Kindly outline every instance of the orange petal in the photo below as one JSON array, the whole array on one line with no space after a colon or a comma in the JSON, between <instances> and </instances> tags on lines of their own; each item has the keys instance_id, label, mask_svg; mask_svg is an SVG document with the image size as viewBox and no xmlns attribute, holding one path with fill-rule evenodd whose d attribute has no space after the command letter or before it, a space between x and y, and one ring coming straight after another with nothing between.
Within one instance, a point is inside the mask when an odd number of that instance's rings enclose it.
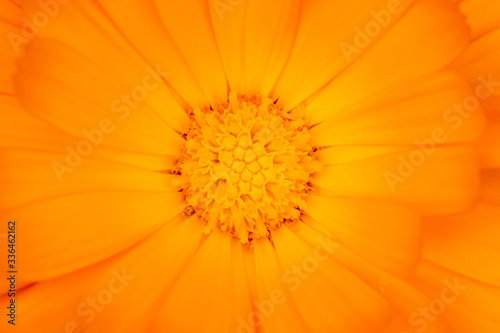
<instances>
[{"instance_id":1,"label":"orange petal","mask_svg":"<svg viewBox=\"0 0 500 333\"><path fill-rule=\"evenodd\" d=\"M464 74L474 89L474 93L478 100L480 100L485 110L489 113L496 114L500 114L500 29L498 29L474 42L468 47L464 53L453 65L454 68Z\"/></svg>"},{"instance_id":2,"label":"orange petal","mask_svg":"<svg viewBox=\"0 0 500 333\"><path fill-rule=\"evenodd\" d=\"M307 238L319 238L323 235L310 229L308 233L305 224L298 223L293 232L284 225L273 233L273 241L281 264L284 270L283 280L288 286L296 306L307 324L313 332L365 332L385 326L389 309L388 305L378 293L363 282L360 278L337 263L330 257L330 253L337 250L326 245L327 241L318 239L313 246L301 239Z\"/></svg>"},{"instance_id":3,"label":"orange petal","mask_svg":"<svg viewBox=\"0 0 500 333\"><path fill-rule=\"evenodd\" d=\"M254 0L248 2L246 21L247 27L245 35L245 49L247 88L248 93L253 94L261 94L265 96L269 95L289 56L295 41L295 35L298 23L300 4L298 0L276 0L271 2L264 0Z\"/></svg>"},{"instance_id":4,"label":"orange petal","mask_svg":"<svg viewBox=\"0 0 500 333\"><path fill-rule=\"evenodd\" d=\"M144 59L153 67L157 65L164 71L171 74L164 79L187 104L194 108L208 105L213 96L206 96L200 83L206 88L207 83L203 76L196 75L189 63L182 53L165 26L153 1L132 0L122 4L112 0L102 0L99 4L129 42ZM186 23L181 25L186 28Z\"/></svg>"},{"instance_id":5,"label":"orange petal","mask_svg":"<svg viewBox=\"0 0 500 333\"><path fill-rule=\"evenodd\" d=\"M342 244L368 261L394 274L405 276L413 267L420 254L420 219L416 214L405 208L392 204L382 202L361 200L353 200L342 198L329 198L310 194L307 201L306 213L314 219Z\"/></svg>"},{"instance_id":6,"label":"orange petal","mask_svg":"<svg viewBox=\"0 0 500 333\"><path fill-rule=\"evenodd\" d=\"M71 136L66 134L55 126L34 118L26 113L21 107L18 100L14 96L0 95L0 106L3 112L0 112L0 147L25 147L45 149L49 149L59 144L68 140Z\"/></svg>"},{"instance_id":7,"label":"orange petal","mask_svg":"<svg viewBox=\"0 0 500 333\"><path fill-rule=\"evenodd\" d=\"M256 328L262 328L263 332L270 333L282 333L289 332L292 328L298 332L310 332L311 328L305 323L300 312L293 301L289 286L284 279L284 269L281 265L275 249L268 239L262 240L255 240L254 245L253 257L255 270L254 283L251 288L253 301L258 318L263 323ZM261 322L253 320L256 324ZM244 318L250 323L249 318Z\"/></svg>"},{"instance_id":8,"label":"orange petal","mask_svg":"<svg viewBox=\"0 0 500 333\"><path fill-rule=\"evenodd\" d=\"M233 5L220 1L210 1L210 7L212 22L230 85L232 90L244 94L268 96L270 92L288 59L295 40L295 35L298 23L299 13L299 1L295 0L291 1L282 0L276 1L251 0L237 3Z\"/></svg>"},{"instance_id":9,"label":"orange petal","mask_svg":"<svg viewBox=\"0 0 500 333\"><path fill-rule=\"evenodd\" d=\"M479 194L480 198L480 201L500 206L500 197L498 194L498 188L500 188L500 173L498 169L490 169L488 170L483 170L482 173L481 186L481 190Z\"/></svg>"},{"instance_id":10,"label":"orange petal","mask_svg":"<svg viewBox=\"0 0 500 333\"><path fill-rule=\"evenodd\" d=\"M52 198L17 209L2 212L3 220L16 219L19 225L18 231L21 236L17 242L19 249L18 258L23 264L23 274L19 277L22 282L31 282L55 277L81 268L107 258L127 248L150 234L183 210L181 194L177 192L109 191L84 191L75 194ZM41 224L40 217L44 217Z\"/></svg>"},{"instance_id":11,"label":"orange petal","mask_svg":"<svg viewBox=\"0 0 500 333\"><path fill-rule=\"evenodd\" d=\"M391 320L388 317L384 329L374 330L377 332L391 333L398 332L411 332L412 328L412 319L416 311L429 303L430 299L417 289L410 283L403 279L396 277L390 273L368 262L343 245L339 243L339 246L332 248L331 255L332 259L339 263L361 278L365 283L378 292L381 297L391 304L394 311L389 312ZM312 246L317 246L318 239L325 239L333 238L331 243L335 243L335 239L328 232L322 231L324 228L314 221L308 220L306 226L302 223L297 223L292 226L298 236ZM448 333L444 320L442 318L428 324L428 331L436 333ZM317 231L322 232L319 235Z\"/></svg>"},{"instance_id":12,"label":"orange petal","mask_svg":"<svg viewBox=\"0 0 500 333\"><path fill-rule=\"evenodd\" d=\"M500 3L495 0L464 0L460 2L460 8L467 17L467 21L471 27L473 36L476 39L485 35L495 29L500 27Z\"/></svg>"},{"instance_id":13,"label":"orange petal","mask_svg":"<svg viewBox=\"0 0 500 333\"><path fill-rule=\"evenodd\" d=\"M227 101L227 82L211 23L209 6L212 2L201 0L173 0L168 2L155 0L154 3L158 11L164 25L195 76L212 106Z\"/></svg>"},{"instance_id":14,"label":"orange petal","mask_svg":"<svg viewBox=\"0 0 500 333\"><path fill-rule=\"evenodd\" d=\"M245 56L245 34L247 29L246 18L247 12L246 8L249 1L234 2L234 4L230 4L224 1L216 0L214 1L209 1L210 5L209 7L211 20L217 44L223 64L228 82L230 90L236 92L243 94L247 92L246 83L246 70L245 65L246 61Z\"/></svg>"},{"instance_id":15,"label":"orange petal","mask_svg":"<svg viewBox=\"0 0 500 333\"><path fill-rule=\"evenodd\" d=\"M482 163L483 167L488 168L500 167L500 156L499 152L500 142L500 115L498 116L489 116L489 121L485 136L479 144L481 150L482 156Z\"/></svg>"},{"instance_id":16,"label":"orange petal","mask_svg":"<svg viewBox=\"0 0 500 333\"><path fill-rule=\"evenodd\" d=\"M411 1L401 1L399 5L387 7L387 1L379 0L340 2L342 1L305 1L301 2L300 20L293 50L288 61L273 90L273 96L280 97L280 103L287 109L291 109L317 91L349 66L351 61L357 60L361 54L355 54L351 59L347 59L344 49L346 44L356 44L358 29L365 29L368 23L379 28L379 33L367 42L361 53L365 51L375 44L383 35L382 31L390 29L404 14L408 9ZM381 19L385 27L381 29L380 21ZM334 19L332 19L332 13L336 13Z\"/></svg>"},{"instance_id":17,"label":"orange petal","mask_svg":"<svg viewBox=\"0 0 500 333\"><path fill-rule=\"evenodd\" d=\"M246 278L241 242L235 239L231 235L215 230L205 241L196 254L189 261L183 273L177 277L175 285L171 288L166 296L164 303L160 306L157 318L151 332L235 332L241 320L245 320L252 311L250 295ZM251 328L248 332L255 332Z\"/></svg>"},{"instance_id":18,"label":"orange petal","mask_svg":"<svg viewBox=\"0 0 500 333\"><path fill-rule=\"evenodd\" d=\"M429 76L416 79L397 86L391 87L346 109L336 111L326 107L316 109L312 116L312 123L321 122L311 130L313 144L321 146L326 146L376 144L416 144L432 137L436 131L441 131L447 138L438 144L446 144L476 140L482 136L484 125L484 117L480 104L477 100L471 100L472 93L466 80L455 72L440 72Z\"/></svg>"},{"instance_id":19,"label":"orange petal","mask_svg":"<svg viewBox=\"0 0 500 333\"><path fill-rule=\"evenodd\" d=\"M358 150L356 146L333 147L322 150L320 157L323 161L324 167L322 171L314 176L313 183L338 195L355 198L372 199L376 198L403 204L414 209L423 214L444 214L462 211L471 207L476 197L478 184L479 163L477 154L472 148L457 146L442 147L432 149L430 144L427 148L417 147L362 147ZM348 159L344 162L336 161L339 149L342 157L342 151L347 151Z\"/></svg>"},{"instance_id":20,"label":"orange petal","mask_svg":"<svg viewBox=\"0 0 500 333\"><path fill-rule=\"evenodd\" d=\"M498 223L500 215L500 206L484 203L478 203L473 210L464 214L443 217L429 220L429 224L424 228L423 247L423 257L428 260L441 266L485 283L500 286L500 267L495 264L500 256L500 248L497 243L500 236L500 227Z\"/></svg>"},{"instance_id":21,"label":"orange petal","mask_svg":"<svg viewBox=\"0 0 500 333\"><path fill-rule=\"evenodd\" d=\"M480 144L482 151L484 167L500 167L500 158L497 149L500 138L498 128L500 113L500 29L496 29L473 42L456 62L453 66L462 73L467 78L474 89L475 95L482 105L488 116L488 126L486 135Z\"/></svg>"},{"instance_id":22,"label":"orange petal","mask_svg":"<svg viewBox=\"0 0 500 333\"><path fill-rule=\"evenodd\" d=\"M419 311L415 328L423 330L431 321L445 319L452 332L461 333L477 332L494 333L500 331L500 322L498 318L498 311L500 296L500 288L478 282L441 267L424 261L418 268L414 285L426 293L430 299L429 303ZM427 313L424 318L423 311Z\"/></svg>"},{"instance_id":23,"label":"orange petal","mask_svg":"<svg viewBox=\"0 0 500 333\"><path fill-rule=\"evenodd\" d=\"M15 61L22 51L25 39L22 34L20 21L22 12L18 6L12 1L0 1L0 35L5 37L0 39L0 62L2 65L2 70L0 73L0 94L12 94L14 89L12 79L16 69L15 65Z\"/></svg>"},{"instance_id":24,"label":"orange petal","mask_svg":"<svg viewBox=\"0 0 500 333\"><path fill-rule=\"evenodd\" d=\"M148 103L147 87L161 88L161 83L155 81L155 74L145 67L142 71L134 71L135 79L127 83L118 81L120 76L112 77L99 67L91 63L80 54L59 42L44 40L33 40L27 49L27 57L22 59L16 81L21 104L33 115L56 125L72 135L91 141L90 136L95 136L93 145L102 145L143 152L176 154L183 139L172 129L174 122L179 126L183 122L178 122L174 112L170 120L166 120L169 115L165 110L159 112ZM141 101L145 95L146 100Z\"/></svg>"},{"instance_id":25,"label":"orange petal","mask_svg":"<svg viewBox=\"0 0 500 333\"><path fill-rule=\"evenodd\" d=\"M453 3L446 0L424 0L413 3L411 8L402 19L389 30L360 57L331 81L320 93L307 103L311 113L316 113L318 109L328 108L331 113L342 109L374 94L388 87L440 70L446 66L463 51L469 40L468 28L461 14Z\"/></svg>"},{"instance_id":26,"label":"orange petal","mask_svg":"<svg viewBox=\"0 0 500 333\"><path fill-rule=\"evenodd\" d=\"M74 82L67 89L74 89L78 92L92 96L101 96L107 92L114 92L114 97L108 96L105 107L109 110L115 99L123 99L122 95L130 95L132 105L137 101L152 108L159 115L172 127L188 123L189 119L164 81L172 74L165 68L162 68L160 63L148 63L144 59L110 20L108 16L92 2L76 0L69 5L60 5L56 16L50 18L50 23L38 30L34 38L30 42L32 59L28 60L34 68L32 72L44 73L43 67L55 64L53 76L48 77ZM26 1L23 5L24 16L29 17L41 11L38 1ZM56 96L61 97L66 95L60 92ZM145 89L147 99L143 99ZM56 58L62 63L57 64ZM49 81L46 76L44 82Z\"/></svg>"},{"instance_id":27,"label":"orange petal","mask_svg":"<svg viewBox=\"0 0 500 333\"><path fill-rule=\"evenodd\" d=\"M483 174L482 182L486 184L480 190L480 200L471 211L462 214L439 217L427 220L423 232L423 257L427 260L442 267L481 282L500 287L500 268L496 263L500 255L500 249L498 242L500 235L500 226L498 222L500 218L500 187L497 186L500 173L498 169Z\"/></svg>"},{"instance_id":28,"label":"orange petal","mask_svg":"<svg viewBox=\"0 0 500 333\"><path fill-rule=\"evenodd\" d=\"M1 181L6 191L0 194L4 210L16 208L38 201L46 200L72 194L91 191L119 191L176 192L180 189L172 186L173 175L135 168L131 166L92 158L76 159L77 153L60 154L41 151L5 149L0 152L0 163L2 167L0 174ZM33 184L38 184L34 188Z\"/></svg>"},{"instance_id":29,"label":"orange petal","mask_svg":"<svg viewBox=\"0 0 500 333\"><path fill-rule=\"evenodd\" d=\"M18 307L19 327L24 332L63 332L73 326L90 333L109 332L135 333L148 331L161 305L165 294L185 267L186 262L193 256L199 245L203 226L195 216L189 219L179 216L145 241L123 254L96 265L63 277L39 283L19 293L18 302L23 305ZM128 313L126 320L110 320L110 315L116 313ZM55 313L59 313L53 319L46 320ZM151 292L151 286L155 286L155 291ZM129 311L134 303L134 311Z\"/></svg>"}]
</instances>

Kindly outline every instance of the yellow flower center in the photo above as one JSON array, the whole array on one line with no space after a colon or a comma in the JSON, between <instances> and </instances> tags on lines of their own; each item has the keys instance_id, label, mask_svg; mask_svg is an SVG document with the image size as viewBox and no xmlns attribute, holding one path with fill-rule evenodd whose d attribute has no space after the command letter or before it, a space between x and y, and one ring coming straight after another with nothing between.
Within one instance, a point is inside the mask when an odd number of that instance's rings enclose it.
<instances>
[{"instance_id":1,"label":"yellow flower center","mask_svg":"<svg viewBox=\"0 0 500 333\"><path fill-rule=\"evenodd\" d=\"M298 220L305 205L305 199L310 188L309 183L312 174L320 170L321 165L316 159L316 151L309 143L308 123L309 119L306 109L302 106L288 112L280 110L269 98L252 98L231 93L227 104L215 109L195 109L192 114L192 124L185 136L187 141L178 162L176 183L183 189L190 214L197 213L206 224L204 232L208 234L216 227L229 232L244 244L254 239L269 237L269 230L278 228L281 224Z\"/></svg>"}]
</instances>

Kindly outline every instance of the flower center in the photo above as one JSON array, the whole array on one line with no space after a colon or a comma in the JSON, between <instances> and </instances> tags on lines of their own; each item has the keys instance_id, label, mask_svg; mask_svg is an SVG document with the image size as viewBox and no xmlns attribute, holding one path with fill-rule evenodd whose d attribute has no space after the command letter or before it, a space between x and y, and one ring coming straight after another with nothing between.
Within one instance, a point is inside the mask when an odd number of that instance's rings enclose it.
<instances>
[{"instance_id":1,"label":"flower center","mask_svg":"<svg viewBox=\"0 0 500 333\"><path fill-rule=\"evenodd\" d=\"M316 150L309 144L310 136L307 126L309 119L306 109L302 106L288 112L280 110L270 99L241 96L231 93L227 104L215 109L195 109L192 114L192 124L185 136L187 141L178 162L176 182L183 190L190 213L197 213L206 224L204 232L208 234L216 227L229 232L244 244L254 239L269 237L269 230L278 228L281 224L298 220L305 205L305 199L310 189L309 182L312 174L320 170L321 165L316 159Z\"/></svg>"}]
</instances>

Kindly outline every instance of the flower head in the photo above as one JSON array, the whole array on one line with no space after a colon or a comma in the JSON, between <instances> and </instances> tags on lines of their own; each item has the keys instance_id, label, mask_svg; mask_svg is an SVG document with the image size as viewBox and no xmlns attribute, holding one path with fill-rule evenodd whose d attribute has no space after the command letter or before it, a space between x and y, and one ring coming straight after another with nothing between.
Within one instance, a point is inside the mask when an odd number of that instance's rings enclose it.
<instances>
[{"instance_id":1,"label":"flower head","mask_svg":"<svg viewBox=\"0 0 500 333\"><path fill-rule=\"evenodd\" d=\"M500 330L498 317L492 309L498 307L500 284L498 270L499 154L499 25L497 13L498 0L341 1L333 0L193 0L145 1L83 0L9 1L0 1L1 56L0 95L1 221L17 222L14 285L4 280L2 304L16 304L12 317L17 332L243 332L248 333L313 332L384 333L419 332L495 333ZM13 323L1 321L2 331L12 331ZM0 268L6 273L8 260L0 260Z\"/></svg>"}]
</instances>

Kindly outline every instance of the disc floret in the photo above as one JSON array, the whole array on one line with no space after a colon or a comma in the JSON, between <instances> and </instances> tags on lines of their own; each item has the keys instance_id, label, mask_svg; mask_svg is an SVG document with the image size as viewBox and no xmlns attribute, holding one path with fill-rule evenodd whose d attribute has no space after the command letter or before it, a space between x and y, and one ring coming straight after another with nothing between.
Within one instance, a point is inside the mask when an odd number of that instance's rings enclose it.
<instances>
[{"instance_id":1,"label":"disc floret","mask_svg":"<svg viewBox=\"0 0 500 333\"><path fill-rule=\"evenodd\" d=\"M298 220L304 207L312 174L320 170L321 164L316 160L315 151L310 144L310 136L308 129L309 118L305 107L301 106L288 112L283 111L268 98L260 98L241 96L231 93L227 104L215 109L195 109L192 113L192 123L186 135L186 145L178 163L177 182L183 189L187 202L206 224L204 232L208 234L216 227L229 232L246 244L250 240L269 236L269 230L278 228L282 223Z\"/></svg>"}]
</instances>

